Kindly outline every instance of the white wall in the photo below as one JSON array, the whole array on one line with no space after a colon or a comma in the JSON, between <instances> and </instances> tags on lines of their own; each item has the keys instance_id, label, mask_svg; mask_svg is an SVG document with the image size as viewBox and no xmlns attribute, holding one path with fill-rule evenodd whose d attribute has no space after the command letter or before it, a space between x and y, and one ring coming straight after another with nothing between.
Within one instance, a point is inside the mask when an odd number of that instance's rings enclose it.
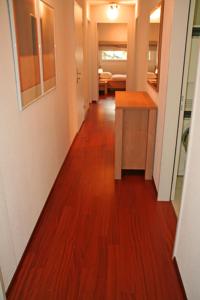
<instances>
[{"instance_id":1,"label":"white wall","mask_svg":"<svg viewBox=\"0 0 200 300\"><path fill-rule=\"evenodd\" d=\"M144 90L148 92L148 93L156 103L158 106L158 116L160 112L159 93L148 84L147 83L147 75L148 63L147 58L149 38L150 31L149 24L149 17L151 12L157 5L161 1L157 0L151 0L147 1L143 0L138 0L138 16L136 22L136 30L135 37L136 35L135 66L135 71L136 77L134 83L134 89L140 91ZM165 40L164 46L162 47L161 64L161 75L160 81L163 82L163 86L166 85L168 62L167 56L169 55L169 45L168 45L171 26L170 19L172 13L170 9L170 5L172 6L173 1L165 1L165 10L164 12L165 16L165 20L163 36L163 40ZM158 189L159 175L159 166L157 166L157 156L160 150L156 145L155 153L154 174L154 178L157 189ZM157 135L157 140L156 144L160 142L160 136ZM162 101L163 99L163 95L160 91ZM157 127L159 130L160 121Z\"/></svg>"},{"instance_id":2,"label":"white wall","mask_svg":"<svg viewBox=\"0 0 200 300\"><path fill-rule=\"evenodd\" d=\"M17 103L16 87L10 31L7 4L7 0L0 0L0 38L1 42L0 53L0 64L2 72L0 72L0 139L1 143L0 152L0 246L0 262L6 288L7 288L19 262L56 177L78 128L77 123L76 88L73 32L74 28L73 11L73 0L64 1L52 0L47 2L55 7L55 27L56 55L57 83L57 88L21 112L19 110Z\"/></svg>"},{"instance_id":3,"label":"white wall","mask_svg":"<svg viewBox=\"0 0 200 300\"><path fill-rule=\"evenodd\" d=\"M155 101L158 105L158 116L157 127L156 144L155 151L154 170L153 175L156 187L159 192L160 169L161 163L163 135L164 125L165 119L165 115L167 88L168 83L169 67L171 40L172 28L174 12L174 0L170 1L165 1L164 14L163 24L162 41L161 55L160 76L159 93L154 90L150 85L146 84L147 91Z\"/></svg>"},{"instance_id":4,"label":"white wall","mask_svg":"<svg viewBox=\"0 0 200 300\"><path fill-rule=\"evenodd\" d=\"M198 67L197 82L193 108L192 122L190 132L190 141L188 149L188 155L185 174L182 198L182 203L178 225L176 242L175 247L174 254L176 258L181 275L188 299L195 300L200 300L200 286L199 282L200 274L200 236L199 232L200 224L200 219L199 215L200 209L200 197L199 199L200 191L199 181L200 159L199 155L200 151L200 138L199 134L200 130L200 122L199 120L200 110L200 51L199 49L199 60Z\"/></svg>"},{"instance_id":5,"label":"white wall","mask_svg":"<svg viewBox=\"0 0 200 300\"><path fill-rule=\"evenodd\" d=\"M121 23L99 23L98 26L98 39L99 41L120 42L127 42L128 34L128 28L127 24Z\"/></svg>"},{"instance_id":6,"label":"white wall","mask_svg":"<svg viewBox=\"0 0 200 300\"><path fill-rule=\"evenodd\" d=\"M92 87L92 100L98 100L98 76L97 72L98 64L98 38L97 23L114 23L109 20L106 13L107 9L107 5L92 5L90 9L91 19L91 33L90 38L92 42L92 76L93 80ZM135 74L134 70L135 56L135 51L134 47L135 43L135 7L127 5L120 5L119 17L113 22L116 23L128 23L128 57L127 80L127 90L133 89L133 85Z\"/></svg>"},{"instance_id":7,"label":"white wall","mask_svg":"<svg viewBox=\"0 0 200 300\"><path fill-rule=\"evenodd\" d=\"M111 45L113 41L114 42L123 42L127 43L128 37L128 28L127 24L121 23L112 23L114 24L108 23L99 23L98 26L98 41L101 42L110 42ZM103 69L104 71L108 71L114 74L127 74L127 61L106 61L101 59L101 51L99 51L99 64Z\"/></svg>"},{"instance_id":8,"label":"white wall","mask_svg":"<svg viewBox=\"0 0 200 300\"><path fill-rule=\"evenodd\" d=\"M164 14L163 28L162 39L161 58L160 73L160 80L159 93L154 89L146 82L147 76L147 56L149 37L149 17L152 10L160 1L154 0L147 1L143 0L139 0L138 7L138 18L136 24L136 72L137 76L136 81L136 90L146 90L148 93L157 104L158 106L158 113L157 132L155 152L154 169L153 175L155 183L157 190L159 190L160 170L162 151L162 138L164 127L165 115L166 95L168 80L169 54L170 56L171 38L172 24L174 9L174 0L169 1L165 1Z\"/></svg>"}]
</instances>

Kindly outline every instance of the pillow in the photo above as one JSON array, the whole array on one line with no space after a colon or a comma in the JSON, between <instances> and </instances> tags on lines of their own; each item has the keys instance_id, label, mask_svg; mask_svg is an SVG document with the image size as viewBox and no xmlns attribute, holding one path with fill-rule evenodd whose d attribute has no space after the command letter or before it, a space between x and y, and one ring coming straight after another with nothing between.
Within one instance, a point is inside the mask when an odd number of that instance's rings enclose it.
<instances>
[{"instance_id":1,"label":"pillow","mask_svg":"<svg viewBox=\"0 0 200 300\"><path fill-rule=\"evenodd\" d=\"M100 78L103 79L111 79L112 77L112 73L110 72L104 72L100 74Z\"/></svg>"},{"instance_id":2,"label":"pillow","mask_svg":"<svg viewBox=\"0 0 200 300\"><path fill-rule=\"evenodd\" d=\"M127 75L125 74L114 74L113 76L112 74L112 78L113 78L116 79L114 78L119 79L126 79L127 77Z\"/></svg>"}]
</instances>

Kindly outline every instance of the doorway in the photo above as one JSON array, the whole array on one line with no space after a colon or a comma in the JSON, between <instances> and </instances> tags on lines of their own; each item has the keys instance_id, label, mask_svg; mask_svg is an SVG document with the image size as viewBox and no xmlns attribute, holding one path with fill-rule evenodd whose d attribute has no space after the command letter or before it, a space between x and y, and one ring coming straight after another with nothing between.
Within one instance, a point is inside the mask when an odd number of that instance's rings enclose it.
<instances>
[{"instance_id":1,"label":"doorway","mask_svg":"<svg viewBox=\"0 0 200 300\"><path fill-rule=\"evenodd\" d=\"M200 42L200 0L193 0L191 1L188 32L186 48L185 63L183 76L182 93L180 105L179 118L178 130L177 135L177 141L175 159L174 168L174 172L172 184L171 195L172 203L174 207L177 218L179 215L181 204L183 186L184 182L184 178L187 156L187 152L189 141L190 126L191 122L193 101L195 88L197 68L198 56L198 50Z\"/></svg>"},{"instance_id":2,"label":"doorway","mask_svg":"<svg viewBox=\"0 0 200 300\"><path fill-rule=\"evenodd\" d=\"M114 95L115 91L122 90L126 90L127 73L128 43L128 23L97 23L98 41L98 74L99 78L98 91L99 95L103 95L106 96L111 94Z\"/></svg>"}]
</instances>

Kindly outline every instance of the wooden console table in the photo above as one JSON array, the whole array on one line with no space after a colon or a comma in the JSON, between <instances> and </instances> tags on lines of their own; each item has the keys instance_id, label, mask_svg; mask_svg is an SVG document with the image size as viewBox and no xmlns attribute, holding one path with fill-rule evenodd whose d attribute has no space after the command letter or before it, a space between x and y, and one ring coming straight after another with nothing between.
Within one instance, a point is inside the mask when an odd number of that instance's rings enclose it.
<instances>
[{"instance_id":1,"label":"wooden console table","mask_svg":"<svg viewBox=\"0 0 200 300\"><path fill-rule=\"evenodd\" d=\"M128 92L116 92L116 106L115 129L115 179L121 179L121 173L122 169L145 170L145 180L152 180L154 158L155 140L157 117L157 106L146 92Z\"/></svg>"}]
</instances>

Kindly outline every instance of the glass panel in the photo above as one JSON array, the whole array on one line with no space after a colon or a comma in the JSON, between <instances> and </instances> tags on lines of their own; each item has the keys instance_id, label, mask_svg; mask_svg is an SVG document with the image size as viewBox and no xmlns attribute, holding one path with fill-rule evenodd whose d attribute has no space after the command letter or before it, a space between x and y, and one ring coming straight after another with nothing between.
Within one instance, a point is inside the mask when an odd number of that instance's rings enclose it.
<instances>
[{"instance_id":1,"label":"glass panel","mask_svg":"<svg viewBox=\"0 0 200 300\"><path fill-rule=\"evenodd\" d=\"M123 50L103 50L102 53L102 60L127 60L127 51Z\"/></svg>"},{"instance_id":2,"label":"glass panel","mask_svg":"<svg viewBox=\"0 0 200 300\"><path fill-rule=\"evenodd\" d=\"M37 21L35 4L35 0L13 0L14 21L15 27L16 38L18 59L19 68L20 86L21 95L22 107L26 106L35 99L39 97L42 93L41 86L40 70L39 59L38 34L37 27Z\"/></svg>"},{"instance_id":3,"label":"glass panel","mask_svg":"<svg viewBox=\"0 0 200 300\"><path fill-rule=\"evenodd\" d=\"M191 45L189 65L185 65L185 73L187 77L187 85L185 97L185 104L183 117L180 121L181 127L181 142L179 151L176 153L178 160L178 167L177 174L175 174L176 178L175 189L175 193L174 198L172 202L176 213L178 217L179 214L182 196L183 185L184 181L185 169L187 157L187 152L189 140L190 127L192 115L192 110L196 81L197 67L199 48L200 36L196 35L197 31L193 29L193 33L191 39Z\"/></svg>"},{"instance_id":4,"label":"glass panel","mask_svg":"<svg viewBox=\"0 0 200 300\"><path fill-rule=\"evenodd\" d=\"M55 87L56 83L55 60L55 55L54 34L54 9L42 1L40 1L40 16L41 32L42 46L43 68L44 90L45 91L46 91L54 87Z\"/></svg>"}]
</instances>

